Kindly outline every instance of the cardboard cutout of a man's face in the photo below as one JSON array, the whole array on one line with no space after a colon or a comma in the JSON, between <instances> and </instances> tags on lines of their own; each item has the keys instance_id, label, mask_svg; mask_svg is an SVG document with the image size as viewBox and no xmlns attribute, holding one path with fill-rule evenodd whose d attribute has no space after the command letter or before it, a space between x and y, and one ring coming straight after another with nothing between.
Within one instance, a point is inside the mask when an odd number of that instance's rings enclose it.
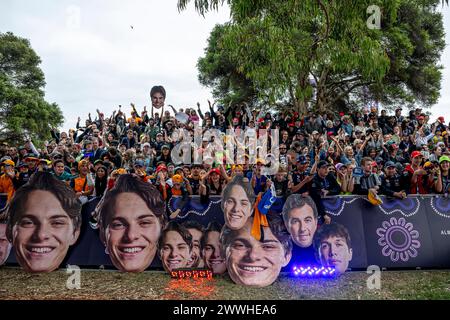
<instances>
[{"instance_id":1,"label":"cardboard cutout of a man's face","mask_svg":"<svg viewBox=\"0 0 450 320\"><path fill-rule=\"evenodd\" d=\"M108 252L115 267L121 271L126 272L143 272L153 261L157 251L157 245L161 232L161 225L160 221L152 211L148 207L142 198L136 194L125 192L117 195L114 208L110 222L105 231L105 239Z\"/></svg>"},{"instance_id":2,"label":"cardboard cutout of a man's face","mask_svg":"<svg viewBox=\"0 0 450 320\"><path fill-rule=\"evenodd\" d=\"M226 262L228 272L231 278L235 283L247 286L260 287L264 287L270 285L278 278L281 268L287 265L291 258L291 252L286 253L281 243L273 234L270 228L264 226L264 241L257 241L251 234L251 227L253 220L251 217L240 230L235 231L235 235L226 249Z\"/></svg>"},{"instance_id":3,"label":"cardboard cutout of a man's face","mask_svg":"<svg viewBox=\"0 0 450 320\"><path fill-rule=\"evenodd\" d=\"M12 230L13 244L17 260L24 269L29 272L50 272L58 268L65 257L70 246L76 243L80 229L75 230L72 220L62 207L60 202L51 192L39 190L30 193L27 200L24 211Z\"/></svg>"},{"instance_id":4,"label":"cardboard cutout of a man's face","mask_svg":"<svg viewBox=\"0 0 450 320\"><path fill-rule=\"evenodd\" d=\"M349 263L352 258L352 249L348 247L348 245L344 237L337 236L331 236L321 241L319 251L319 258L322 265L326 267L335 267L337 274L343 274L348 268Z\"/></svg>"},{"instance_id":5,"label":"cardboard cutout of a man's face","mask_svg":"<svg viewBox=\"0 0 450 320\"><path fill-rule=\"evenodd\" d=\"M200 247L200 243L202 235L203 235L202 232L194 228L189 228L188 230L189 232L192 236L192 241L193 247L191 253L191 258L190 258L187 266L189 267L196 268L201 268L204 266L204 262L201 256Z\"/></svg>"},{"instance_id":6,"label":"cardboard cutout of a man's face","mask_svg":"<svg viewBox=\"0 0 450 320\"><path fill-rule=\"evenodd\" d=\"M6 261L9 255L12 246L10 242L8 240L6 236L6 227L7 225L3 223L0 223L0 266L3 265Z\"/></svg>"},{"instance_id":7,"label":"cardboard cutout of a man's face","mask_svg":"<svg viewBox=\"0 0 450 320\"><path fill-rule=\"evenodd\" d=\"M176 231L169 231L165 234L162 245L160 249L160 255L163 266L166 271L170 273L173 270L187 267L191 257L191 251L189 245L185 241L181 235Z\"/></svg>"},{"instance_id":8,"label":"cardboard cutout of a man's face","mask_svg":"<svg viewBox=\"0 0 450 320\"><path fill-rule=\"evenodd\" d=\"M222 250L220 242L220 233L217 231L211 231L206 234L205 244L203 250L203 254L205 265L208 268L212 270L214 274L222 274L226 272L226 265L225 258L222 254Z\"/></svg>"},{"instance_id":9,"label":"cardboard cutout of a man's face","mask_svg":"<svg viewBox=\"0 0 450 320\"><path fill-rule=\"evenodd\" d=\"M242 187L238 185L234 185L227 199L223 199L224 203L223 206L225 223L230 229L234 230L238 230L242 228L245 224L248 219L251 215L252 211L251 203L247 195Z\"/></svg>"},{"instance_id":10,"label":"cardboard cutout of a man's face","mask_svg":"<svg viewBox=\"0 0 450 320\"><path fill-rule=\"evenodd\" d=\"M307 204L306 204L299 208L295 208L289 211L288 216L288 221L285 223L293 242L298 246L304 248L310 247L312 244L314 235L317 229L317 225L318 221L314 214L313 208Z\"/></svg>"}]
</instances>

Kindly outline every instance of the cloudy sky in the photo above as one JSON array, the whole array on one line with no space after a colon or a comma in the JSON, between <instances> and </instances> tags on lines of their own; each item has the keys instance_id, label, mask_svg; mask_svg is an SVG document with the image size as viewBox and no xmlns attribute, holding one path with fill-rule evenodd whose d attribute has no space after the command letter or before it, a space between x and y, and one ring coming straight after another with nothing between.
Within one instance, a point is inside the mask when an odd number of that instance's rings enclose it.
<instances>
[{"instance_id":1,"label":"cloudy sky","mask_svg":"<svg viewBox=\"0 0 450 320\"><path fill-rule=\"evenodd\" d=\"M10 31L31 41L31 45L42 59L42 68L46 77L46 100L59 104L65 116L64 130L75 126L78 115L84 120L89 112L94 112L97 107L109 115L120 103L128 114L130 102L134 102L139 108L145 105L150 106L149 91L153 85L164 85L167 92L166 104L171 104L177 107L195 106L198 100L204 105L211 96L208 88L203 87L198 83L196 64L199 57L203 55L209 34L215 24L229 20L229 11L226 7L202 17L195 12L191 4L187 11L178 12L175 0L130 0L126 1L120 0L71 1L63 0L0 0L0 32ZM431 109L433 117L442 115L446 116L446 121L450 121L450 52L447 45L442 57L442 63L445 67L440 102ZM446 42L450 44L450 8L446 7L443 9L445 22Z\"/></svg>"}]
</instances>

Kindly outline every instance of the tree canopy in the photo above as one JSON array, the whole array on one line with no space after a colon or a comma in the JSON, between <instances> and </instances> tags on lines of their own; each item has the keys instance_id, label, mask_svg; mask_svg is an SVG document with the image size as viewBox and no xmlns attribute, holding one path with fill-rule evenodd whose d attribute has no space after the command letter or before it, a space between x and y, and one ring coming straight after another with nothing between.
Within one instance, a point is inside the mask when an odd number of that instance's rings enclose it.
<instances>
[{"instance_id":1,"label":"tree canopy","mask_svg":"<svg viewBox=\"0 0 450 320\"><path fill-rule=\"evenodd\" d=\"M212 32L204 56L199 59L199 78L201 83L213 88L213 94L224 103L245 101L251 103L264 101L273 104L282 101L289 101L288 106L293 105L304 114L309 106L321 111L332 109L344 103L348 106L376 101L387 107L416 103L427 108L438 101L441 78L440 56L445 46L442 16L437 10L441 0L415 0L355 1L287 0L280 2L265 0L227 0L231 13L231 21L223 26L217 26ZM226 1L194 1L196 9L200 14L216 9ZM367 27L372 14L367 9L372 5L377 5L381 10L381 22L379 29ZM189 2L180 0L178 4L180 10L185 8Z\"/></svg>"},{"instance_id":2,"label":"tree canopy","mask_svg":"<svg viewBox=\"0 0 450 320\"><path fill-rule=\"evenodd\" d=\"M61 125L63 121L63 116L61 111L57 104L46 102L44 97L45 79L44 74L39 66L41 60L32 48L28 40L18 37L8 31L7 33L0 33L0 140L9 142L15 144L20 144L29 136L37 145L50 137L50 127L55 127Z\"/></svg>"}]
</instances>

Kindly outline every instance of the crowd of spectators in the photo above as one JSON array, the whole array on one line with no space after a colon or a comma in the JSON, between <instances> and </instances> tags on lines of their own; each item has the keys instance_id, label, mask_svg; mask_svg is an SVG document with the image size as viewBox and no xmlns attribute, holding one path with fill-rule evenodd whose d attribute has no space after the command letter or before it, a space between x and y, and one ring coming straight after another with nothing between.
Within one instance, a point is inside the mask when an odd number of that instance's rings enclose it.
<instances>
[{"instance_id":1,"label":"crowd of spectators","mask_svg":"<svg viewBox=\"0 0 450 320\"><path fill-rule=\"evenodd\" d=\"M257 110L252 110L244 104L225 108L208 102L208 111L202 112L199 104L194 108L175 108L165 104L166 92L162 86L154 86L151 91L152 108L148 113L146 106L139 111L133 103L130 107L131 112L128 116L120 105L109 117L97 109L95 117L89 114L83 125L79 117L76 127L65 133L51 128L52 139L38 150L29 138L23 145L0 144L1 167L0 193L6 193L9 200L16 190L26 183L35 171L49 171L73 188L82 203L86 203L91 196L100 197L112 187L120 174L131 173L148 183L155 184L166 202L171 196L187 197L195 194L206 200L210 195L220 195L226 184L236 175L243 175L249 179L256 195L271 190L277 195L272 210L280 212L286 198L291 193L309 194L318 204L320 214L326 223L331 219L321 209L320 198L325 196L348 195L384 195L401 199L410 194L447 194L450 190L450 176L449 127L442 116L433 120L419 108L407 111L397 107L393 115L374 107L367 107L347 113L336 111L319 114L312 112L303 116L291 110L263 113ZM180 128L192 132L195 128L219 130L224 141L235 138L226 133L230 129L236 130L279 129L279 163L277 173L270 176L264 174L263 167L269 165L268 159L258 158L255 164L249 163L249 156L244 157L246 163L227 165L227 161L198 164L179 164L172 160L172 152L179 142L172 137ZM203 137L200 147L192 145L192 155L204 152L214 139Z\"/></svg>"}]
</instances>

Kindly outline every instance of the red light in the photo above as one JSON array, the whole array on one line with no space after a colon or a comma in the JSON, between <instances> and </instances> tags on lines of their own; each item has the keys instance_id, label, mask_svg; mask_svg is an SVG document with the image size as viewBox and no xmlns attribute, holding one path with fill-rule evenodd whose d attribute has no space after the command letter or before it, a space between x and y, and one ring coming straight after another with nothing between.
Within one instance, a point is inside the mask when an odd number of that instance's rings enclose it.
<instances>
[{"instance_id":1,"label":"red light","mask_svg":"<svg viewBox=\"0 0 450 320\"><path fill-rule=\"evenodd\" d=\"M197 279L202 278L211 279L213 278L213 274L211 270L205 269L178 269L176 270L175 270L170 273L171 277L171 278L178 279L191 279L189 278Z\"/></svg>"}]
</instances>

